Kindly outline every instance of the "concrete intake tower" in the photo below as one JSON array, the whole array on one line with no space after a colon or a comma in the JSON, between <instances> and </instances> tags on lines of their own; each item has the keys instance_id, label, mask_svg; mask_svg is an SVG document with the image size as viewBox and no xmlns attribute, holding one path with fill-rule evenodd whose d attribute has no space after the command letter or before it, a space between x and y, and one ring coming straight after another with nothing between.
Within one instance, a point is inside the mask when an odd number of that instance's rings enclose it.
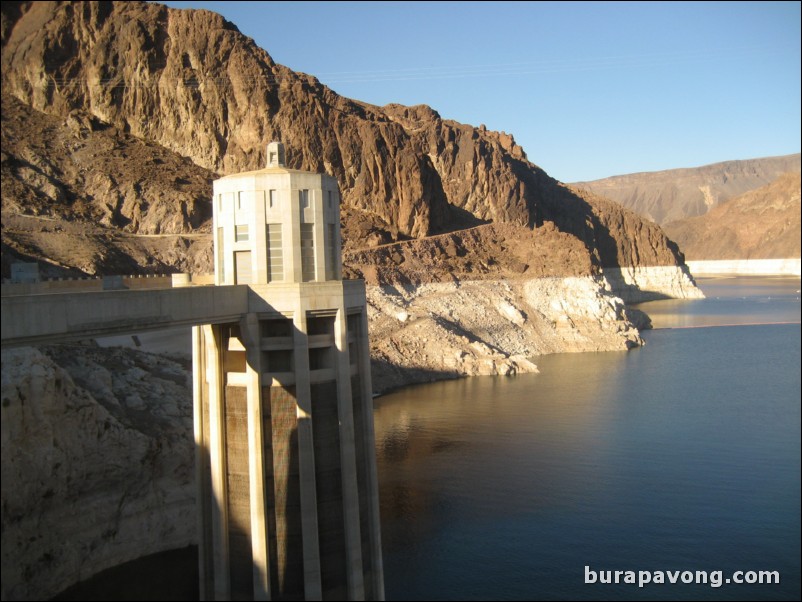
<instances>
[{"instance_id":1,"label":"concrete intake tower","mask_svg":"<svg viewBox=\"0 0 802 602\"><path fill-rule=\"evenodd\" d=\"M264 169L227 176L213 182L215 285L248 285L247 312L230 320L193 327L194 399L201 600L384 599L365 291L363 281L341 281L339 191L334 177L285 168L284 147L272 142L267 149L268 162Z\"/></svg>"}]
</instances>

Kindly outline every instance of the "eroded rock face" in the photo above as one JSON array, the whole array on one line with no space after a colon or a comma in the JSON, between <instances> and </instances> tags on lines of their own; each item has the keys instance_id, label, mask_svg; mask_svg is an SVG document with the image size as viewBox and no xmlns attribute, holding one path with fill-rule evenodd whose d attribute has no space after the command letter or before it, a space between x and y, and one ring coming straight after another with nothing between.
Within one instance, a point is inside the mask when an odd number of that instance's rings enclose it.
<instances>
[{"instance_id":1,"label":"eroded rock face","mask_svg":"<svg viewBox=\"0 0 802 602\"><path fill-rule=\"evenodd\" d=\"M684 249L689 259L700 260L800 258L802 227L800 193L800 173L785 173L769 184L734 198L713 208L707 214L666 224L665 229Z\"/></svg>"},{"instance_id":2,"label":"eroded rock face","mask_svg":"<svg viewBox=\"0 0 802 602\"><path fill-rule=\"evenodd\" d=\"M515 178L497 177L495 173L511 174L510 155L501 144L521 152L511 140L456 124L444 123L430 108L380 108L342 98L312 78L275 64L269 55L220 16L206 11L174 10L152 3L100 3L81 5L69 3L24 3L18 13L7 10L3 54L3 89L38 110L62 116L83 108L102 121L191 158L196 164L224 175L263 166L265 141L283 140L290 150L287 163L292 167L328 172L338 178L346 204L373 211L408 235L421 236L444 226L448 202L457 206L480 205L482 215L505 215L527 222L527 199L534 194ZM456 165L471 172L471 178L460 177L459 189L443 191L443 176ZM425 120L425 131L414 132L419 119Z\"/></svg>"},{"instance_id":3,"label":"eroded rock face","mask_svg":"<svg viewBox=\"0 0 802 602\"><path fill-rule=\"evenodd\" d=\"M147 235L166 234L188 234L208 225L211 215L211 189L208 185L214 174L161 147L108 127L82 112L74 111L65 119L35 112L13 97L3 95L2 132L3 208L4 212L72 221L83 220L124 232Z\"/></svg>"},{"instance_id":4,"label":"eroded rock face","mask_svg":"<svg viewBox=\"0 0 802 602\"><path fill-rule=\"evenodd\" d=\"M560 231L573 234L584 244L594 266L603 268L633 266L667 266L682 265L684 257L675 243L668 239L660 227L616 203L608 199L574 187L556 182L544 174L543 183L544 196L542 218L553 222Z\"/></svg>"},{"instance_id":5,"label":"eroded rock face","mask_svg":"<svg viewBox=\"0 0 802 602\"><path fill-rule=\"evenodd\" d=\"M536 366L528 359L536 355L559 352L625 350L642 344L642 340L623 301L609 291L609 285L601 278L587 276L566 278L542 278L496 281L490 280L434 283L417 285L389 285L368 287L369 317L374 388L379 391L407 384L468 375L504 375L536 371Z\"/></svg>"},{"instance_id":6,"label":"eroded rock face","mask_svg":"<svg viewBox=\"0 0 802 602\"><path fill-rule=\"evenodd\" d=\"M43 352L30 348L2 350L2 599L48 599L70 585L101 570L150 553L186 546L195 540L194 451L191 402L185 366L163 358L130 351L76 347L52 347Z\"/></svg>"},{"instance_id":7,"label":"eroded rock face","mask_svg":"<svg viewBox=\"0 0 802 602\"><path fill-rule=\"evenodd\" d=\"M206 11L177 10L150 3L3 3L3 90L37 110L65 119L94 120L165 148L221 175L263 166L266 141L281 140L288 146L288 166L335 175L342 192L346 218L352 215L361 227L345 229L348 236L365 236L353 248L456 230L489 222L534 227L548 222L584 243L593 265L675 265L682 260L658 229L604 201L559 184L530 162L511 135L448 121L427 106L373 106L340 97L313 78L274 63L268 54L220 16ZM101 191L108 182L90 183ZM139 220L134 210L125 219Z\"/></svg>"},{"instance_id":8,"label":"eroded rock face","mask_svg":"<svg viewBox=\"0 0 802 602\"><path fill-rule=\"evenodd\" d=\"M2 206L3 274L7 277L10 258L42 262L42 274L48 276L148 273L163 273L177 270L198 273L213 271L211 240L211 184L213 173L154 143L147 142L108 126L82 111L73 111L65 118L44 114L3 93L2 100L2 152L0 164Z\"/></svg>"},{"instance_id":9,"label":"eroded rock face","mask_svg":"<svg viewBox=\"0 0 802 602\"><path fill-rule=\"evenodd\" d=\"M640 303L646 301L671 298L680 299L699 299L704 298L704 294L697 286L687 266L652 266L646 267L607 268L603 270L604 279L608 285L608 289L614 294L620 297L627 303Z\"/></svg>"}]
</instances>

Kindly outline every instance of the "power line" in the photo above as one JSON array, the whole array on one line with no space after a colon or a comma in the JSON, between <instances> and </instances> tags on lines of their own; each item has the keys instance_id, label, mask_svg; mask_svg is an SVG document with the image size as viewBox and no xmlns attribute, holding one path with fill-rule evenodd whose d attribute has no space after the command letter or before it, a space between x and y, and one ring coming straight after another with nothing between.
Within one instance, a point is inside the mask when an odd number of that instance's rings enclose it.
<instances>
[{"instance_id":1,"label":"power line","mask_svg":"<svg viewBox=\"0 0 802 602\"><path fill-rule=\"evenodd\" d=\"M720 61L739 61L749 57L776 55L783 52L782 48L764 46L729 49L702 50L595 57L583 57L522 62L452 66L422 66L360 71L346 71L323 73L311 77L317 82L324 82L328 86L350 83L376 83L400 81L482 78L487 77L514 77L608 70L652 68L681 64ZM202 86L229 88L233 86L231 78L198 76L194 70L185 77L165 77L158 71L147 73L155 79L144 78L137 81L120 81L121 76L100 79L53 77L44 85L54 84L63 87L75 85L113 89L140 88L151 87L155 84L169 86L181 84L187 88L198 88ZM280 84L285 81L308 83L299 79L297 74L290 70L287 75L265 74L257 77L237 78L237 82L244 84ZM49 64L52 70L61 65Z\"/></svg>"}]
</instances>

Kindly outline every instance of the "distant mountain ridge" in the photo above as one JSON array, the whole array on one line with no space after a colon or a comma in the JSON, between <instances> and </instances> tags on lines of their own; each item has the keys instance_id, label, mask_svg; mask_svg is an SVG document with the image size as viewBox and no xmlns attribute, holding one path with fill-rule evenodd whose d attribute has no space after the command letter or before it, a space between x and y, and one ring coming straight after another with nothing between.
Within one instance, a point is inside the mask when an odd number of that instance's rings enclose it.
<instances>
[{"instance_id":1,"label":"distant mountain ridge","mask_svg":"<svg viewBox=\"0 0 802 602\"><path fill-rule=\"evenodd\" d=\"M705 215L672 222L665 225L664 230L682 248L688 260L761 259L800 258L802 209L800 202L800 173L786 173L767 185L715 206Z\"/></svg>"},{"instance_id":2,"label":"distant mountain ridge","mask_svg":"<svg viewBox=\"0 0 802 602\"><path fill-rule=\"evenodd\" d=\"M574 186L614 200L631 210L661 225L677 220L703 215L718 204L770 183L785 173L802 171L800 153L790 155L721 162L694 168L683 168L652 172L644 172L614 176L598 180L573 183Z\"/></svg>"}]
</instances>

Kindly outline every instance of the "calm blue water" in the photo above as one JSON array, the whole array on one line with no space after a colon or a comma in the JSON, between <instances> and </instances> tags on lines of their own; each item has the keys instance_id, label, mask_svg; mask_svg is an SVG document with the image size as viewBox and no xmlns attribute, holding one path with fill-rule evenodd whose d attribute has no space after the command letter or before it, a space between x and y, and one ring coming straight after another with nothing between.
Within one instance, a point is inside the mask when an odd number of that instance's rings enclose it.
<instances>
[{"instance_id":1,"label":"calm blue water","mask_svg":"<svg viewBox=\"0 0 802 602\"><path fill-rule=\"evenodd\" d=\"M656 330L645 334L646 347L628 352L554 355L538 358L541 374L502 378L482 377L409 388L378 400L375 414L387 599L800 599L800 326L799 279L739 279L702 281L708 300L691 302L658 302L644 306L659 326L707 326L724 323L793 322L797 323ZM723 570L725 579L735 571L779 570L780 585L649 585L585 585L584 566L597 570Z\"/></svg>"}]
</instances>

